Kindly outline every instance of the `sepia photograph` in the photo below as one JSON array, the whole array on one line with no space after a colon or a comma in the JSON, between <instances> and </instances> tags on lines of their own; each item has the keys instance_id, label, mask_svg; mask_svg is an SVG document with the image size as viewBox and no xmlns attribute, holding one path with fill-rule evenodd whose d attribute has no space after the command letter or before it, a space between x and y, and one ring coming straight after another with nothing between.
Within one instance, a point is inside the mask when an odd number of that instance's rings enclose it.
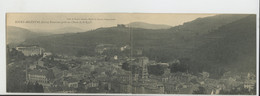
<instances>
[{"instance_id":1,"label":"sepia photograph","mask_svg":"<svg viewBox=\"0 0 260 96\"><path fill-rule=\"evenodd\" d=\"M6 13L6 93L78 93L91 94L95 93L100 94L163 94L212 95L256 95L257 93L257 30L257 14L234 14L178 13Z\"/></svg>"}]
</instances>

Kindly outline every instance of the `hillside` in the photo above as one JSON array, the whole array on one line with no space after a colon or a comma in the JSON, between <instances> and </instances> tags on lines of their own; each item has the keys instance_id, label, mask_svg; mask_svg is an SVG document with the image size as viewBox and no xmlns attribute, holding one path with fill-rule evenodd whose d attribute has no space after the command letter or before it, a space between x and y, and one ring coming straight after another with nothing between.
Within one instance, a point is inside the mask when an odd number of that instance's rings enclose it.
<instances>
[{"instance_id":1,"label":"hillside","mask_svg":"<svg viewBox=\"0 0 260 96\"><path fill-rule=\"evenodd\" d=\"M193 21L185 23L182 25L170 28L171 29L147 29L139 28L117 27L101 28L87 32L77 33L60 34L48 36L43 36L36 38L27 39L23 44L38 44L43 47L48 51L55 53L75 55L80 52L88 55L93 54L95 46L102 43L107 44L115 44L119 46L123 45L130 44L130 30L133 35L133 48L144 49L144 55L149 57L149 59L158 61L159 62L168 62L176 58L189 58L192 62L191 69L192 67L193 72L200 71L211 71L211 73L221 72L219 69L231 70L229 68L237 69L242 71L246 71L255 68L255 44L256 40L255 36L255 22L256 20L255 15L237 15L220 15L202 18L197 19Z\"/></svg>"},{"instance_id":2,"label":"hillside","mask_svg":"<svg viewBox=\"0 0 260 96\"><path fill-rule=\"evenodd\" d=\"M133 22L126 25L128 26L132 26L130 27L137 28L150 29L168 29L172 27L172 26L161 24L152 24L141 22Z\"/></svg>"},{"instance_id":3,"label":"hillside","mask_svg":"<svg viewBox=\"0 0 260 96\"><path fill-rule=\"evenodd\" d=\"M218 15L201 18L198 18L190 22L186 22L182 25L173 27L172 29L171 27L172 31L175 31L185 33L191 33L189 32L196 33L198 32L203 33L207 33L218 28L223 25L227 24L240 19L248 16L248 14L220 14L222 15Z\"/></svg>"},{"instance_id":4,"label":"hillside","mask_svg":"<svg viewBox=\"0 0 260 96\"><path fill-rule=\"evenodd\" d=\"M42 33L35 33L27 29L13 26L7 26L6 32L7 36L6 34L7 38L6 36L7 40L7 44L12 44L10 45L14 44L18 44L26 40L26 39L33 38L41 36L49 35L50 34Z\"/></svg>"},{"instance_id":5,"label":"hillside","mask_svg":"<svg viewBox=\"0 0 260 96\"><path fill-rule=\"evenodd\" d=\"M43 36L36 39L35 38L29 39L27 39L23 44L27 45L28 44L37 44L44 47L46 50L51 52L56 53L65 54L76 55L78 51L83 50L88 50L89 52L93 52L96 45L101 43L108 44L124 44L128 42L129 42L129 33L127 28L119 28L113 27L115 28L101 28L91 31L80 33L75 33L59 34L48 36Z\"/></svg>"},{"instance_id":6,"label":"hillside","mask_svg":"<svg viewBox=\"0 0 260 96\"><path fill-rule=\"evenodd\" d=\"M64 27L62 28L54 29L50 30L38 29L29 29L32 31L38 33L45 33L58 34L73 33L81 32L85 32L86 31L82 29L77 27Z\"/></svg>"},{"instance_id":7,"label":"hillside","mask_svg":"<svg viewBox=\"0 0 260 96\"><path fill-rule=\"evenodd\" d=\"M215 30L209 34L202 37L200 39L206 40L209 42L206 42L197 48L192 51L190 56L196 64L195 66L200 67L201 70L205 70L210 71L210 70L222 67L228 69L226 70L231 70L239 72L246 72L251 71L255 72L256 64L256 17L255 15L251 15L242 19L229 24L223 26L216 30Z\"/></svg>"},{"instance_id":8,"label":"hillside","mask_svg":"<svg viewBox=\"0 0 260 96\"><path fill-rule=\"evenodd\" d=\"M134 48L141 48L147 51L144 52L149 54L146 54L152 57L159 54L153 54L149 51L159 51L162 53L167 53L172 52L173 56L164 56L164 59L168 59L179 56L184 54L183 52L188 51L201 44L203 40L196 42L192 39L196 37L202 36L207 33L212 31L212 29L215 29L223 25L227 24L244 17L248 15L218 15L216 16L212 16L194 20L195 21L188 22L180 26L175 27L168 29L155 29L157 30L138 28L131 28L124 27L126 28L117 27L101 28L94 30L86 32L78 33L74 33L60 34L48 36L43 36L36 39L29 39L24 42L24 44L39 44L40 46L47 47L44 49L51 51L55 53L72 54L76 54L78 50L86 50L84 49L94 50L93 48L98 44L102 43L115 44L130 44L130 31L133 32L133 40ZM189 32L183 29L189 29ZM219 21L221 23L215 23ZM206 25L208 27L202 27ZM203 30L199 32L198 30ZM207 31L202 31L204 30L209 30Z\"/></svg>"}]
</instances>

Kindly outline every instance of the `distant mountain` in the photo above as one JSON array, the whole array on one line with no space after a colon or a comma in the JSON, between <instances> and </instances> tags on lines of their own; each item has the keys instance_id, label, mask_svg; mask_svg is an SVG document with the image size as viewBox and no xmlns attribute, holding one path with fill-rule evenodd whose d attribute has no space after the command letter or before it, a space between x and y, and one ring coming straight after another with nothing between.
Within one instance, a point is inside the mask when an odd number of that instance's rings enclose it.
<instances>
[{"instance_id":1,"label":"distant mountain","mask_svg":"<svg viewBox=\"0 0 260 96\"><path fill-rule=\"evenodd\" d=\"M73 33L81 32L85 32L87 31L80 28L76 27L65 27L61 28L52 30L36 29L29 29L32 31L38 33L45 33L58 34Z\"/></svg>"},{"instance_id":2,"label":"distant mountain","mask_svg":"<svg viewBox=\"0 0 260 96\"><path fill-rule=\"evenodd\" d=\"M24 28L17 27L13 26L7 26L6 32L7 34L7 38L6 36L7 40L7 44L17 44L22 42L26 40L26 39L33 38L40 36L45 36L50 34L42 33L36 33Z\"/></svg>"},{"instance_id":3,"label":"distant mountain","mask_svg":"<svg viewBox=\"0 0 260 96\"><path fill-rule=\"evenodd\" d=\"M141 22L133 22L126 25L134 28L137 28L150 29L168 29L172 27L172 26L161 24L152 24Z\"/></svg>"},{"instance_id":4,"label":"distant mountain","mask_svg":"<svg viewBox=\"0 0 260 96\"><path fill-rule=\"evenodd\" d=\"M235 21L243 18L248 16L248 14L220 14L222 15L218 15L201 18L198 18L192 21L188 22L186 22L182 25L176 26L171 28L170 30L174 32L178 32L180 34L178 35L183 35L184 37L189 38L195 36L206 34L209 32L211 32L216 29L217 29L223 25L228 24Z\"/></svg>"},{"instance_id":5,"label":"distant mountain","mask_svg":"<svg viewBox=\"0 0 260 96\"><path fill-rule=\"evenodd\" d=\"M148 50L155 50L163 48L162 53L165 51L169 54L174 54L170 56L164 56L164 61L173 57L178 57L183 55L187 52L188 54L190 50L195 48L205 43L204 40L193 40L193 38L203 36L224 25L228 24L245 17L249 15L218 15L214 16L197 19L193 21L185 23L182 25L170 28L171 29L160 29L154 30L150 29L136 28L131 27L131 31L133 32L133 40L135 48L140 48ZM79 47L80 51L83 48L94 48L97 44L101 43L122 44L130 44L129 37L130 31L129 33L129 28L125 27L109 27L107 28L100 28L86 32L75 33L67 34L60 34L48 36L40 37L36 39L29 39L24 42L29 44L38 42L40 44L48 50L50 50L54 52L76 54ZM95 49L90 49L93 50ZM163 54L166 55L168 54Z\"/></svg>"},{"instance_id":6,"label":"distant mountain","mask_svg":"<svg viewBox=\"0 0 260 96\"><path fill-rule=\"evenodd\" d=\"M95 48L97 44L102 43L107 44L105 43L118 44L123 44L129 41L129 35L128 28L122 28L113 27L109 28L101 28L94 30L86 32L77 33L57 34L49 36L43 36L36 39L32 38L33 39L28 39L23 43L24 45L31 44L39 44L43 47L48 51L55 53L65 54L76 55L78 51L83 50L88 50L92 52L94 52L94 48Z\"/></svg>"},{"instance_id":7,"label":"distant mountain","mask_svg":"<svg viewBox=\"0 0 260 96\"><path fill-rule=\"evenodd\" d=\"M54 34L58 34L69 33L84 32L86 31L82 29L77 27L66 27L62 28L54 30L53 31Z\"/></svg>"}]
</instances>

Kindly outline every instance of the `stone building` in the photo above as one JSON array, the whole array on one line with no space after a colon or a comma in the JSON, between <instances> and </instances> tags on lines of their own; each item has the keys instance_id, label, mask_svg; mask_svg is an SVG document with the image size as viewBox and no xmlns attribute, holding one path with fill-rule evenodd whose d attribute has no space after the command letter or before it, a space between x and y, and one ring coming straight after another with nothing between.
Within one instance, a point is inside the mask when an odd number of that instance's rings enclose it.
<instances>
[{"instance_id":1,"label":"stone building","mask_svg":"<svg viewBox=\"0 0 260 96\"><path fill-rule=\"evenodd\" d=\"M42 55L44 50L44 49L36 45L31 45L33 46L22 46L16 47L16 50L20 51L26 56L27 56Z\"/></svg>"},{"instance_id":2,"label":"stone building","mask_svg":"<svg viewBox=\"0 0 260 96\"><path fill-rule=\"evenodd\" d=\"M74 88L78 88L78 80L74 78L70 77L63 77L63 85L67 87Z\"/></svg>"},{"instance_id":3,"label":"stone building","mask_svg":"<svg viewBox=\"0 0 260 96\"><path fill-rule=\"evenodd\" d=\"M38 83L43 85L44 86L50 86L52 82L51 82L54 78L54 74L52 72L45 69L38 69L36 70L36 69L29 72L28 73L27 81L32 82L38 82Z\"/></svg>"}]
</instances>

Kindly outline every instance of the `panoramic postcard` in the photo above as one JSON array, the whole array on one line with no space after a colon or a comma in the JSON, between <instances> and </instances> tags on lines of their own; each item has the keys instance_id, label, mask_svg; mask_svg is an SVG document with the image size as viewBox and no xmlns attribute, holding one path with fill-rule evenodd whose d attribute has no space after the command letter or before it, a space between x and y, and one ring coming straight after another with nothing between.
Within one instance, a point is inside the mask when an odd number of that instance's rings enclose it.
<instances>
[{"instance_id":1,"label":"panoramic postcard","mask_svg":"<svg viewBox=\"0 0 260 96\"><path fill-rule=\"evenodd\" d=\"M147 13L6 13L6 68L7 80L6 89L8 93L82 93L87 94L91 93L106 94L204 94L225 95L229 94L236 95L242 94L247 95L256 95L256 14L193 14Z\"/></svg>"}]
</instances>

